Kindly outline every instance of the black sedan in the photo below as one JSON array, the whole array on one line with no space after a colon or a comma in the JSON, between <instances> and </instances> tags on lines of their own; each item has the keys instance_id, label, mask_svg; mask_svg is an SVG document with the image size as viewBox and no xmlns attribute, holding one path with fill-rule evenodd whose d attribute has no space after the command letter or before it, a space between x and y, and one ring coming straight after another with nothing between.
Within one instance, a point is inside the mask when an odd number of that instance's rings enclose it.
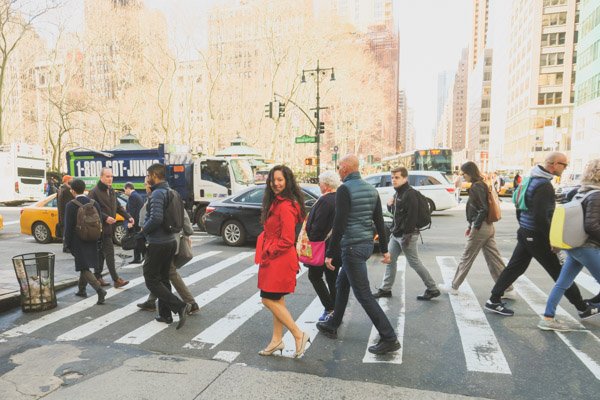
<instances>
[{"instance_id":1,"label":"black sedan","mask_svg":"<svg viewBox=\"0 0 600 400\"><path fill-rule=\"evenodd\" d=\"M265 185L254 185L234 195L222 200L211 202L206 209L206 232L213 235L221 236L227 245L234 246L240 246L244 244L248 241L254 241L260 234L264 230L260 220ZM316 186L300 185L305 197L305 205L309 211L320 195L320 189Z\"/></svg>"}]
</instances>

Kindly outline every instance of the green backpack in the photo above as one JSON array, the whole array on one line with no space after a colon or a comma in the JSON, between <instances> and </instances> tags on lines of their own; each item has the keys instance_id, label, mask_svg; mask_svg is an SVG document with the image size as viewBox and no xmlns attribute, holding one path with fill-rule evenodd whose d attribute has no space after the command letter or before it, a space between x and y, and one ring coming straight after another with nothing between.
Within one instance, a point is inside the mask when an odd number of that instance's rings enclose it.
<instances>
[{"instance_id":1,"label":"green backpack","mask_svg":"<svg viewBox=\"0 0 600 400\"><path fill-rule=\"evenodd\" d=\"M523 178L521 183L518 187L513 193L512 198L513 203L517 210L527 210L528 208L525 202L526 193L532 177Z\"/></svg>"}]
</instances>

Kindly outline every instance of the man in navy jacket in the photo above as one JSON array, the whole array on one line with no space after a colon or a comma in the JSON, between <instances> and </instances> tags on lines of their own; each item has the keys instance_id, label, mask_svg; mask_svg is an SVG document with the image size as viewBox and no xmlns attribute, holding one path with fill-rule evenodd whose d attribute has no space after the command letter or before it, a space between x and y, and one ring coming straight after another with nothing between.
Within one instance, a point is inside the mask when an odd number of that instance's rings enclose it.
<instances>
[{"instance_id":1,"label":"man in navy jacket","mask_svg":"<svg viewBox=\"0 0 600 400\"><path fill-rule=\"evenodd\" d=\"M139 221L140 219L140 213L144 205L144 201L139 193L136 192L133 183L127 182L124 186L124 190L128 197L126 208L127 213L134 219L133 226L129 229L133 229L136 233L140 231ZM132 263L138 263L142 262L142 258L143 254L140 250L134 248L134 258ZM130 223L128 221L124 221L124 225L127 229Z\"/></svg>"}]
</instances>

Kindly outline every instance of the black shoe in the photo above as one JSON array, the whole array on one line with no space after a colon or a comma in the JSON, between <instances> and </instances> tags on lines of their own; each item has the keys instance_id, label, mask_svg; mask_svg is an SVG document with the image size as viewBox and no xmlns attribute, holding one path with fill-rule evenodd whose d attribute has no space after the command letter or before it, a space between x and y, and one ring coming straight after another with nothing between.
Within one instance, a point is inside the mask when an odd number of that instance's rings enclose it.
<instances>
[{"instance_id":1,"label":"black shoe","mask_svg":"<svg viewBox=\"0 0 600 400\"><path fill-rule=\"evenodd\" d=\"M147 302L137 304L137 308L138 307L143 310L150 311L155 311L156 309L156 305L154 301L145 301Z\"/></svg>"},{"instance_id":2,"label":"black shoe","mask_svg":"<svg viewBox=\"0 0 600 400\"><path fill-rule=\"evenodd\" d=\"M99 288L97 293L98 295L98 299L97 304L100 305L104 303L107 292L101 288Z\"/></svg>"},{"instance_id":3,"label":"black shoe","mask_svg":"<svg viewBox=\"0 0 600 400\"><path fill-rule=\"evenodd\" d=\"M337 339L337 329L331 327L325 322L317 322L316 325L317 329L326 336L332 339Z\"/></svg>"},{"instance_id":4,"label":"black shoe","mask_svg":"<svg viewBox=\"0 0 600 400\"><path fill-rule=\"evenodd\" d=\"M590 318L594 316L600 315L600 304L596 303L593 303L589 301L585 301L588 307L585 311L581 312L578 313L580 318L583 319L581 320Z\"/></svg>"},{"instance_id":5,"label":"black shoe","mask_svg":"<svg viewBox=\"0 0 600 400\"><path fill-rule=\"evenodd\" d=\"M426 301L430 300L433 298L440 296L441 293L440 290L436 289L427 289L423 295L417 296L417 300L421 300Z\"/></svg>"},{"instance_id":6,"label":"black shoe","mask_svg":"<svg viewBox=\"0 0 600 400\"><path fill-rule=\"evenodd\" d=\"M375 345L369 347L368 350L369 352L374 354L381 355L391 352L396 351L402 347L397 339L392 341L385 341L381 340Z\"/></svg>"},{"instance_id":7,"label":"black shoe","mask_svg":"<svg viewBox=\"0 0 600 400\"><path fill-rule=\"evenodd\" d=\"M392 292L387 290L379 289L378 290L378 291L374 293L373 294L373 295L376 299L384 297L392 297Z\"/></svg>"},{"instance_id":8,"label":"black shoe","mask_svg":"<svg viewBox=\"0 0 600 400\"><path fill-rule=\"evenodd\" d=\"M502 315L508 316L512 316L514 315L514 311L505 307L504 304L506 303L493 303L488 300L485 304L485 309L491 311L495 312Z\"/></svg>"},{"instance_id":9,"label":"black shoe","mask_svg":"<svg viewBox=\"0 0 600 400\"><path fill-rule=\"evenodd\" d=\"M176 328L177 330L183 327L192 307L192 305L187 303L178 311L179 319L179 321Z\"/></svg>"},{"instance_id":10,"label":"black shoe","mask_svg":"<svg viewBox=\"0 0 600 400\"><path fill-rule=\"evenodd\" d=\"M189 313L190 314L198 312L200 309L198 304L196 303L191 303L191 307Z\"/></svg>"},{"instance_id":11,"label":"black shoe","mask_svg":"<svg viewBox=\"0 0 600 400\"><path fill-rule=\"evenodd\" d=\"M169 317L156 316L155 319L156 321L168 324L171 324L173 322L173 318Z\"/></svg>"},{"instance_id":12,"label":"black shoe","mask_svg":"<svg viewBox=\"0 0 600 400\"><path fill-rule=\"evenodd\" d=\"M81 290L80 290L75 293L76 296L80 297L87 298L87 294L85 290L85 289Z\"/></svg>"}]
</instances>

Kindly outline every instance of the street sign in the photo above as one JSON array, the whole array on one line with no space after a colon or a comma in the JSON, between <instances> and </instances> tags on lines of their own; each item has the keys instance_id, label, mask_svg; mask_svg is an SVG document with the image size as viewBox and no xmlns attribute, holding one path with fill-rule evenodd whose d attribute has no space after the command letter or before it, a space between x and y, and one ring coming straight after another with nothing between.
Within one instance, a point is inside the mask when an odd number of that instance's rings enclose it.
<instances>
[{"instance_id":1,"label":"street sign","mask_svg":"<svg viewBox=\"0 0 600 400\"><path fill-rule=\"evenodd\" d=\"M303 135L303 136L295 138L295 143L316 143L316 137L314 136Z\"/></svg>"}]
</instances>

